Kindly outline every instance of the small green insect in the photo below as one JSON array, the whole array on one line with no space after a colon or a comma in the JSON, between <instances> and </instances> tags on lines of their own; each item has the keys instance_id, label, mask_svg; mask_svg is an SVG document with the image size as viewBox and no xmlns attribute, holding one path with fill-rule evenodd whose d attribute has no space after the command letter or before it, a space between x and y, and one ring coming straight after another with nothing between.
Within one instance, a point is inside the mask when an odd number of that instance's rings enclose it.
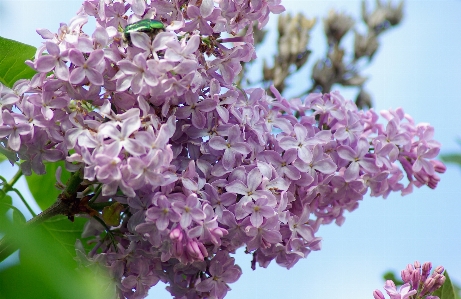
<instances>
[{"instance_id":1,"label":"small green insect","mask_svg":"<svg viewBox=\"0 0 461 299\"><path fill-rule=\"evenodd\" d=\"M131 45L131 38L130 34L133 32L143 32L148 34L152 36L156 35L159 31L163 31L165 27L163 23L159 21L155 20L148 19L144 19L137 22L128 25L124 28L123 35L126 42L130 45Z\"/></svg>"}]
</instances>

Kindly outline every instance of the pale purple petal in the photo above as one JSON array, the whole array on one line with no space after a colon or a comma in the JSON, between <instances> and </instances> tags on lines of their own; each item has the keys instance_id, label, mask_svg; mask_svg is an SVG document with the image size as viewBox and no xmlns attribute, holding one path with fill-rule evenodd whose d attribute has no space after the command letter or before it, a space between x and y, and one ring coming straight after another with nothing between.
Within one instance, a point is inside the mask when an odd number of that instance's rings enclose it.
<instances>
[{"instance_id":1,"label":"pale purple petal","mask_svg":"<svg viewBox=\"0 0 461 299\"><path fill-rule=\"evenodd\" d=\"M101 73L100 73L94 69L90 68L89 68L87 69L86 70L86 75L88 79L92 84L97 85L103 85L104 83L103 77Z\"/></svg>"},{"instance_id":2,"label":"pale purple petal","mask_svg":"<svg viewBox=\"0 0 461 299\"><path fill-rule=\"evenodd\" d=\"M85 78L85 70L81 67L77 67L79 68L74 69L70 75L69 78L69 82L73 84L78 84L82 82Z\"/></svg>"},{"instance_id":3,"label":"pale purple petal","mask_svg":"<svg viewBox=\"0 0 461 299\"><path fill-rule=\"evenodd\" d=\"M44 73L51 71L55 66L57 61L55 57L50 55L43 55L45 56L41 56L36 62L36 68L38 72L46 72Z\"/></svg>"},{"instance_id":4,"label":"pale purple petal","mask_svg":"<svg viewBox=\"0 0 461 299\"><path fill-rule=\"evenodd\" d=\"M209 142L210 147L211 147L216 150L223 150L228 149L227 142L224 140L225 139L219 136L217 136L212 138L211 138Z\"/></svg>"},{"instance_id":5,"label":"pale purple petal","mask_svg":"<svg viewBox=\"0 0 461 299\"><path fill-rule=\"evenodd\" d=\"M186 56L191 54L195 52L198 48L201 42L201 40L200 36L196 35L193 35L188 41L186 46L183 50L183 55ZM203 1L202 4L203 6Z\"/></svg>"},{"instance_id":6,"label":"pale purple petal","mask_svg":"<svg viewBox=\"0 0 461 299\"><path fill-rule=\"evenodd\" d=\"M315 162L315 169L321 172L326 174L330 174L336 171L337 166L336 165L330 158L326 159L323 159Z\"/></svg>"},{"instance_id":7,"label":"pale purple petal","mask_svg":"<svg viewBox=\"0 0 461 299\"><path fill-rule=\"evenodd\" d=\"M75 49L71 49L68 54L69 58L73 64L77 65L78 66L82 66L85 64L85 60L82 53L79 50Z\"/></svg>"},{"instance_id":8,"label":"pale purple petal","mask_svg":"<svg viewBox=\"0 0 461 299\"><path fill-rule=\"evenodd\" d=\"M167 45L166 44L172 41L178 40L177 39L177 35L171 32L162 32L158 34L157 34L153 42L153 51L155 52L161 50L167 49Z\"/></svg>"},{"instance_id":9,"label":"pale purple petal","mask_svg":"<svg viewBox=\"0 0 461 299\"><path fill-rule=\"evenodd\" d=\"M343 159L347 160L348 161L354 161L357 156L356 152L348 146L339 146L337 150L338 155Z\"/></svg>"},{"instance_id":10,"label":"pale purple petal","mask_svg":"<svg viewBox=\"0 0 461 299\"><path fill-rule=\"evenodd\" d=\"M148 35L144 33L140 32L134 32L130 34L130 37L132 44L139 48L146 50L150 50L151 42L151 41Z\"/></svg>"},{"instance_id":11,"label":"pale purple petal","mask_svg":"<svg viewBox=\"0 0 461 299\"><path fill-rule=\"evenodd\" d=\"M248 187L238 180L235 180L225 187L228 192L230 192L243 195L247 195L248 193Z\"/></svg>"},{"instance_id":12,"label":"pale purple petal","mask_svg":"<svg viewBox=\"0 0 461 299\"><path fill-rule=\"evenodd\" d=\"M259 213L252 213L250 217L250 221L253 226L258 228L259 227L262 225L263 221L263 216Z\"/></svg>"},{"instance_id":13,"label":"pale purple petal","mask_svg":"<svg viewBox=\"0 0 461 299\"><path fill-rule=\"evenodd\" d=\"M253 168L248 174L247 181L248 189L253 191L257 189L261 183L262 181L262 175L258 168Z\"/></svg>"},{"instance_id":14,"label":"pale purple petal","mask_svg":"<svg viewBox=\"0 0 461 299\"><path fill-rule=\"evenodd\" d=\"M263 238L268 242L274 244L278 243L282 241L282 236L279 231L271 230L272 231L266 230L263 233Z\"/></svg>"},{"instance_id":15,"label":"pale purple petal","mask_svg":"<svg viewBox=\"0 0 461 299\"><path fill-rule=\"evenodd\" d=\"M213 0L203 0L201 5L200 8L200 13L203 18L210 16L213 11L214 7L214 3Z\"/></svg>"},{"instance_id":16,"label":"pale purple petal","mask_svg":"<svg viewBox=\"0 0 461 299\"><path fill-rule=\"evenodd\" d=\"M344 174L344 179L348 182L349 182L356 179L359 175L359 170L360 168L358 163L356 162L352 162L346 170Z\"/></svg>"},{"instance_id":17,"label":"pale purple petal","mask_svg":"<svg viewBox=\"0 0 461 299\"><path fill-rule=\"evenodd\" d=\"M100 49L96 50L94 50L90 55L86 63L92 67L94 67L101 62L104 58L104 51Z\"/></svg>"},{"instance_id":18,"label":"pale purple petal","mask_svg":"<svg viewBox=\"0 0 461 299\"><path fill-rule=\"evenodd\" d=\"M251 149L248 144L240 142L238 143L236 143L232 144L231 148L232 150L240 153L244 155L250 153Z\"/></svg>"},{"instance_id":19,"label":"pale purple petal","mask_svg":"<svg viewBox=\"0 0 461 299\"><path fill-rule=\"evenodd\" d=\"M307 147L303 146L304 147L299 148L298 155L300 159L307 163L311 162L313 155L311 151Z\"/></svg>"},{"instance_id":20,"label":"pale purple petal","mask_svg":"<svg viewBox=\"0 0 461 299\"><path fill-rule=\"evenodd\" d=\"M235 163L236 159L235 160L235 155L230 149L226 149L223 156L222 163L224 167L224 168L229 169L233 167Z\"/></svg>"},{"instance_id":21,"label":"pale purple petal","mask_svg":"<svg viewBox=\"0 0 461 299\"><path fill-rule=\"evenodd\" d=\"M133 0L131 6L131 8L136 15L142 16L144 13L146 9L146 4L145 0Z\"/></svg>"},{"instance_id":22,"label":"pale purple petal","mask_svg":"<svg viewBox=\"0 0 461 299\"><path fill-rule=\"evenodd\" d=\"M287 136L285 137L284 137L280 140L279 145L282 149L287 150L293 148L297 148L299 143L297 140L292 137Z\"/></svg>"}]
</instances>

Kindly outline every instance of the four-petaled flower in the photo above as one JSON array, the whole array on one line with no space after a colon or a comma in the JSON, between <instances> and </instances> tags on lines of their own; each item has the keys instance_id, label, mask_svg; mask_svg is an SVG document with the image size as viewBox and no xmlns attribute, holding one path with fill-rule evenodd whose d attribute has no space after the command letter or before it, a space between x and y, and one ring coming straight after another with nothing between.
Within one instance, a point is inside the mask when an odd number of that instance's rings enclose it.
<instances>
[{"instance_id":1,"label":"four-petaled flower","mask_svg":"<svg viewBox=\"0 0 461 299\"><path fill-rule=\"evenodd\" d=\"M216 136L211 138L209 142L210 147L216 150L224 150L224 152L222 160L222 164L225 169L231 169L235 165L236 161L236 157L245 156L250 153L251 149L247 143L243 142L241 135L241 131L236 124L229 129L228 134L227 140L220 136Z\"/></svg>"},{"instance_id":2,"label":"four-petaled flower","mask_svg":"<svg viewBox=\"0 0 461 299\"><path fill-rule=\"evenodd\" d=\"M71 49L68 54L71 62L76 66L71 73L69 77L69 82L73 84L79 84L83 82L87 78L89 82L95 85L103 85L104 81L102 73L105 67L104 51L100 49L92 51L89 56L87 60L85 60L83 53L76 49Z\"/></svg>"}]
</instances>

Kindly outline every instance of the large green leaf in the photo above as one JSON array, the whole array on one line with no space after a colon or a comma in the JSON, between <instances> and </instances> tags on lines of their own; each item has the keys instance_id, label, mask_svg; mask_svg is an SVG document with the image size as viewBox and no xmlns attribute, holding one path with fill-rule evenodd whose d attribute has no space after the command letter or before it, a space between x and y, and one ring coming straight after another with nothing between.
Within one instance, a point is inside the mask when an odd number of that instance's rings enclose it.
<instances>
[{"instance_id":1,"label":"large green leaf","mask_svg":"<svg viewBox=\"0 0 461 299\"><path fill-rule=\"evenodd\" d=\"M83 231L83 228L88 219L79 217L75 217L73 223L65 216L60 215L52 218L48 220L42 224L44 231L62 248L63 252L67 252L70 257L75 257L75 243L77 239L81 239L81 235ZM87 252L91 248L87 246L85 248ZM86 242L82 242L85 247Z\"/></svg>"},{"instance_id":2,"label":"large green leaf","mask_svg":"<svg viewBox=\"0 0 461 299\"><path fill-rule=\"evenodd\" d=\"M36 48L32 46L8 39L0 37L0 82L6 86L11 88L16 81L20 79L29 79L37 72L25 64L25 60L33 59L36 52Z\"/></svg>"},{"instance_id":3,"label":"large green leaf","mask_svg":"<svg viewBox=\"0 0 461 299\"><path fill-rule=\"evenodd\" d=\"M21 263L0 272L0 299L21 298L32 298L36 299L55 298L75 299L86 298L103 299L114 298L114 287L104 269L98 269L97 275L90 275L86 272L76 271L76 264L74 259L55 237L46 226L41 225L33 228L10 224L7 228L9 234L20 249L20 257Z\"/></svg>"},{"instance_id":4,"label":"large green leaf","mask_svg":"<svg viewBox=\"0 0 461 299\"><path fill-rule=\"evenodd\" d=\"M28 184L30 191L40 208L44 210L52 205L56 200L61 191L55 187L56 180L55 175L57 168L61 165L62 171L61 181L65 184L70 177L70 173L65 170L65 164L63 161L51 163L46 164L46 175L38 175L34 173L30 176L26 176L26 180Z\"/></svg>"},{"instance_id":5,"label":"large green leaf","mask_svg":"<svg viewBox=\"0 0 461 299\"><path fill-rule=\"evenodd\" d=\"M450 278L447 272L446 270L443 275L447 278L446 279L444 283L441 288L440 288L433 293L433 295L437 296L441 299L455 299L457 298L455 294L454 288Z\"/></svg>"},{"instance_id":6,"label":"large green leaf","mask_svg":"<svg viewBox=\"0 0 461 299\"><path fill-rule=\"evenodd\" d=\"M5 217L6 212L10 210L12 203L12 197L9 195L4 195L4 191L2 190L0 190L0 217Z\"/></svg>"}]
</instances>

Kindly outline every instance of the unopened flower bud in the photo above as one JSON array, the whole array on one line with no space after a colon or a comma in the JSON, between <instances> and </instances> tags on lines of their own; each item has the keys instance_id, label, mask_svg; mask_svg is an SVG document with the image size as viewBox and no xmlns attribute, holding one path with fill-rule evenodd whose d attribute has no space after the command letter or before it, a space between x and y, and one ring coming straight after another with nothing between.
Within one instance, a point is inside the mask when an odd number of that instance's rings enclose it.
<instances>
[{"instance_id":1,"label":"unopened flower bud","mask_svg":"<svg viewBox=\"0 0 461 299\"><path fill-rule=\"evenodd\" d=\"M441 277L437 279L435 284L434 285L434 291L441 287L445 283L446 279L446 277L442 275L441 276Z\"/></svg>"},{"instance_id":2,"label":"unopened flower bud","mask_svg":"<svg viewBox=\"0 0 461 299\"><path fill-rule=\"evenodd\" d=\"M385 286L392 288L394 288L395 290L396 286L395 283L391 280L387 280L385 283Z\"/></svg>"},{"instance_id":3,"label":"unopened flower bud","mask_svg":"<svg viewBox=\"0 0 461 299\"><path fill-rule=\"evenodd\" d=\"M446 170L447 169L445 164L440 161L436 160L430 160L431 164L434 166L434 170L439 173L444 173Z\"/></svg>"},{"instance_id":4,"label":"unopened flower bud","mask_svg":"<svg viewBox=\"0 0 461 299\"><path fill-rule=\"evenodd\" d=\"M177 227L171 231L169 235L171 240L174 240L178 242L181 242L183 238L183 234L182 230L178 227Z\"/></svg>"},{"instance_id":5,"label":"unopened flower bud","mask_svg":"<svg viewBox=\"0 0 461 299\"><path fill-rule=\"evenodd\" d=\"M402 281L406 283L409 282L410 282L411 278L411 273L413 272L409 271L411 270L405 269L401 271L401 275Z\"/></svg>"},{"instance_id":6,"label":"unopened flower bud","mask_svg":"<svg viewBox=\"0 0 461 299\"><path fill-rule=\"evenodd\" d=\"M414 289L418 289L419 287L419 283L421 278L421 274L419 268L417 268L412 272L411 279L412 288Z\"/></svg>"},{"instance_id":7,"label":"unopened flower bud","mask_svg":"<svg viewBox=\"0 0 461 299\"><path fill-rule=\"evenodd\" d=\"M380 290L376 289L373 293L373 297L376 299L385 299L384 295L383 294Z\"/></svg>"},{"instance_id":8,"label":"unopened flower bud","mask_svg":"<svg viewBox=\"0 0 461 299\"><path fill-rule=\"evenodd\" d=\"M442 274L444 271L444 267L443 266L439 266L433 271L439 274Z\"/></svg>"},{"instance_id":9,"label":"unopened flower bud","mask_svg":"<svg viewBox=\"0 0 461 299\"><path fill-rule=\"evenodd\" d=\"M187 252L190 256L196 260L204 260L204 257L201 250L196 240L190 240L187 244L186 246Z\"/></svg>"},{"instance_id":10,"label":"unopened flower bud","mask_svg":"<svg viewBox=\"0 0 461 299\"><path fill-rule=\"evenodd\" d=\"M429 188L434 189L436 188L439 181L440 181L440 177L434 174L429 177L429 183L428 181L427 185Z\"/></svg>"},{"instance_id":11,"label":"unopened flower bud","mask_svg":"<svg viewBox=\"0 0 461 299\"><path fill-rule=\"evenodd\" d=\"M418 180L417 181L424 185L427 185L429 183L430 179L429 175L426 173L422 171L416 173L414 173L414 177Z\"/></svg>"},{"instance_id":12,"label":"unopened flower bud","mask_svg":"<svg viewBox=\"0 0 461 299\"><path fill-rule=\"evenodd\" d=\"M422 269L421 282L425 281L429 275L431 270L432 266L431 262L426 262L422 265Z\"/></svg>"},{"instance_id":13,"label":"unopened flower bud","mask_svg":"<svg viewBox=\"0 0 461 299\"><path fill-rule=\"evenodd\" d=\"M425 280L427 281L425 281L422 289L420 295L423 296L431 292L432 289L436 281L431 277L430 277Z\"/></svg>"}]
</instances>

